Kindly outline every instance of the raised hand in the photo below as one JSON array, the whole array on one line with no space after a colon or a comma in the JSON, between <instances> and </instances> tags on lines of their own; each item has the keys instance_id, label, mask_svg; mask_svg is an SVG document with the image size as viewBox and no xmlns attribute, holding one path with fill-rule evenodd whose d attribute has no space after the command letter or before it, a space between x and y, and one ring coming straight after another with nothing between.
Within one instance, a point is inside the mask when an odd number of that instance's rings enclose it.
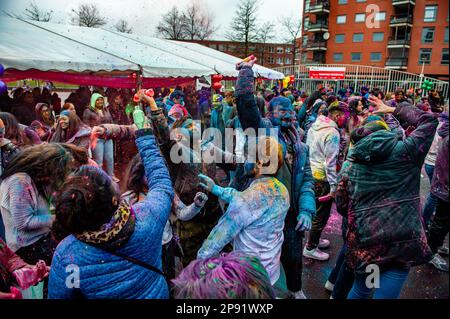
<instances>
[{"instance_id":1,"label":"raised hand","mask_svg":"<svg viewBox=\"0 0 450 319\"><path fill-rule=\"evenodd\" d=\"M216 185L214 181L209 177L205 175L201 174L199 174L198 177L200 178L200 182L199 185L210 192L212 192L213 187Z\"/></svg>"},{"instance_id":2,"label":"raised hand","mask_svg":"<svg viewBox=\"0 0 450 319\"><path fill-rule=\"evenodd\" d=\"M195 195L194 200L195 207L196 206L200 208L204 206L208 199L208 197L205 193L199 192Z\"/></svg>"}]
</instances>

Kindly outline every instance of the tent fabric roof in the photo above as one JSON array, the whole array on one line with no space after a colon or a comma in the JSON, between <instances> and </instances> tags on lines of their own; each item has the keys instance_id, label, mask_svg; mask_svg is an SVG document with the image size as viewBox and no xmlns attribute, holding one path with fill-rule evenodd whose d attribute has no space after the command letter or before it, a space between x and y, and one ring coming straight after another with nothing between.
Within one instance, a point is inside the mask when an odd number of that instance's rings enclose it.
<instances>
[{"instance_id":1,"label":"tent fabric roof","mask_svg":"<svg viewBox=\"0 0 450 319\"><path fill-rule=\"evenodd\" d=\"M142 68L143 78L194 77L206 76L219 73L227 77L235 77L239 74L235 69L235 65L240 59L198 44L175 41L123 33L101 29L32 21L13 18L0 17L0 61L6 69L11 68L22 71L32 69L43 71L72 71L79 72L90 71L94 72L105 71L138 71ZM283 79L283 74L255 64L254 70L257 75L270 79Z\"/></svg>"}]
</instances>

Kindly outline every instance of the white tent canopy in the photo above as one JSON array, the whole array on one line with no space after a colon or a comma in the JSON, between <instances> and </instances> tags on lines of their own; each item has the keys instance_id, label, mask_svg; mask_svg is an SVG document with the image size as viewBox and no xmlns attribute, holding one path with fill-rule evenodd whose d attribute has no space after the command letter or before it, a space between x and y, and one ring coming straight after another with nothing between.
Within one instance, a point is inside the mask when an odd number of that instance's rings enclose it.
<instances>
[{"instance_id":1,"label":"white tent canopy","mask_svg":"<svg viewBox=\"0 0 450 319\"><path fill-rule=\"evenodd\" d=\"M106 71L137 71L142 70L142 75L147 78L192 77L200 77L219 73L228 77L235 77L239 74L235 69L235 65L240 59L198 44L168 40L122 33L101 29L32 21L13 18L0 17L0 61L5 67L23 71L31 69L46 71L74 71L78 72L89 71L93 72ZM256 75L270 79L280 79L284 77L282 73L257 65L254 68Z\"/></svg>"}]
</instances>

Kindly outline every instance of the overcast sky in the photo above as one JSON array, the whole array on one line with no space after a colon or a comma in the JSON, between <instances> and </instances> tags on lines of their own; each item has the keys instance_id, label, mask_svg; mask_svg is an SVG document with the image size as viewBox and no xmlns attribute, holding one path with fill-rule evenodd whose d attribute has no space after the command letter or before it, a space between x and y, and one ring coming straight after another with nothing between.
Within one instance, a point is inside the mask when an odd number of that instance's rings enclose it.
<instances>
[{"instance_id":1,"label":"overcast sky","mask_svg":"<svg viewBox=\"0 0 450 319\"><path fill-rule=\"evenodd\" d=\"M44 10L54 10L52 22L61 23L70 23L71 9L75 8L81 3L92 3L96 4L104 16L107 17L108 23L106 27L112 27L119 19L123 19L129 22L133 29L133 33L152 36L156 35L156 26L160 20L162 15L170 9L175 4L183 9L191 0L36 0L35 2ZM303 0L260 0L261 4L258 12L259 22L270 21L275 23L277 27L279 38L275 40L280 40L282 36L279 24L279 17L294 15L299 18L302 11L303 4ZM216 24L219 29L213 37L215 39L224 39L224 34L228 29L236 8L240 0L196 0L202 2L207 9L214 14ZM0 9L8 12L21 13L27 7L31 0L0 0Z\"/></svg>"}]
</instances>

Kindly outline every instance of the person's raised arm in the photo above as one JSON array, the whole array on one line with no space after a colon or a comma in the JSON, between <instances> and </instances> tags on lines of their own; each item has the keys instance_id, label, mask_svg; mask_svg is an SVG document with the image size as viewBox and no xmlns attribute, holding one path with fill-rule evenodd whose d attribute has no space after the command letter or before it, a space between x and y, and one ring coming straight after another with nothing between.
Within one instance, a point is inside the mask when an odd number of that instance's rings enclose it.
<instances>
[{"instance_id":1,"label":"person's raised arm","mask_svg":"<svg viewBox=\"0 0 450 319\"><path fill-rule=\"evenodd\" d=\"M260 126L261 127L262 118L254 96L254 73L252 67L256 60L252 60L249 62L245 62L241 63L238 77L236 85L235 95L236 99L238 117L244 131L248 128L253 128L256 132Z\"/></svg>"},{"instance_id":2,"label":"person's raised arm","mask_svg":"<svg viewBox=\"0 0 450 319\"><path fill-rule=\"evenodd\" d=\"M425 112L413 106L406 102L401 103L395 108L387 106L380 100L372 97L371 101L375 103L377 107L376 112L384 114L389 113L393 113L394 117L398 119L402 127L412 126L416 128L411 133L404 141L409 156L421 167L430 148L438 125L438 121L435 115L432 113Z\"/></svg>"},{"instance_id":3,"label":"person's raised arm","mask_svg":"<svg viewBox=\"0 0 450 319\"><path fill-rule=\"evenodd\" d=\"M171 179L163 157L156 143L156 139L151 128L147 127L136 131L136 144L143 163L149 190L144 201L138 204L149 206L141 209L142 213L153 211L157 211L157 216L153 216L150 218L159 218L163 226L164 226L168 219L172 202L174 196L174 192Z\"/></svg>"}]
</instances>

